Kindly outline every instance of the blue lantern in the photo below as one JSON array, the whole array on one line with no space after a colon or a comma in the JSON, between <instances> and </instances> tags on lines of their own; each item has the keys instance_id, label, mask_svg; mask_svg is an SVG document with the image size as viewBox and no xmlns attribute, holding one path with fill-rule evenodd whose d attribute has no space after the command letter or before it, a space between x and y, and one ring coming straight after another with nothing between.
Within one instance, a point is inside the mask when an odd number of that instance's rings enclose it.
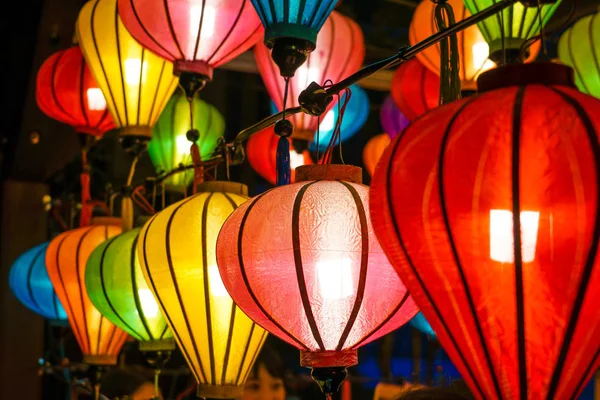
<instances>
[{"instance_id":1,"label":"blue lantern","mask_svg":"<svg viewBox=\"0 0 600 400\"><path fill-rule=\"evenodd\" d=\"M17 258L13 264L9 273L9 285L12 291L19 301L28 308L45 318L56 321L63 321L67 319L67 315L60 302L55 292L47 272L45 262L45 255L49 242L45 242L30 249Z\"/></svg>"},{"instance_id":2,"label":"blue lantern","mask_svg":"<svg viewBox=\"0 0 600 400\"><path fill-rule=\"evenodd\" d=\"M409 322L411 326L424 333L432 338L437 338L436 334L431 327L429 323L422 313L420 312L414 316Z\"/></svg>"}]
</instances>

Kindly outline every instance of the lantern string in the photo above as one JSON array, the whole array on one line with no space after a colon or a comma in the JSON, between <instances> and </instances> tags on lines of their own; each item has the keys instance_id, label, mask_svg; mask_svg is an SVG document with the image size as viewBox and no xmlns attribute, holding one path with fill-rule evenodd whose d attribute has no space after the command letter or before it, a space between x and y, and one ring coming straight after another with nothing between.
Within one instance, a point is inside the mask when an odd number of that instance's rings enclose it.
<instances>
[{"instance_id":1,"label":"lantern string","mask_svg":"<svg viewBox=\"0 0 600 400\"><path fill-rule=\"evenodd\" d=\"M90 174L90 165L87 158L87 152L88 148L87 145L84 145L82 151L82 171L80 175L81 191L81 201L80 224L81 227L89 225L91 221L92 213L91 204L90 206L91 198L90 183L91 179Z\"/></svg>"},{"instance_id":2,"label":"lantern string","mask_svg":"<svg viewBox=\"0 0 600 400\"><path fill-rule=\"evenodd\" d=\"M461 84L459 74L460 64L457 35L453 34L447 38L439 42L440 48L440 91L439 104L443 105L461 98ZM435 20L438 31L444 30L450 27L456 23L454 13L451 5L444 0L438 0L435 10Z\"/></svg>"},{"instance_id":3,"label":"lantern string","mask_svg":"<svg viewBox=\"0 0 600 400\"><path fill-rule=\"evenodd\" d=\"M317 116L317 123L316 142L316 155L317 163L319 162L320 156L320 131L321 115Z\"/></svg>"},{"instance_id":4,"label":"lantern string","mask_svg":"<svg viewBox=\"0 0 600 400\"><path fill-rule=\"evenodd\" d=\"M547 56L547 50L546 45L544 28L542 14L542 9L541 0L537 0L538 14L538 18L540 26L540 38L542 50L544 55Z\"/></svg>"},{"instance_id":5,"label":"lantern string","mask_svg":"<svg viewBox=\"0 0 600 400\"><path fill-rule=\"evenodd\" d=\"M134 217L134 210L132 197L132 193L128 193L130 192L132 183L135 172L136 166L139 159L139 155L137 153L133 158L128 177L126 183L126 189L127 193L124 194L121 201L121 222L123 231L125 232L133 229Z\"/></svg>"},{"instance_id":6,"label":"lantern string","mask_svg":"<svg viewBox=\"0 0 600 400\"><path fill-rule=\"evenodd\" d=\"M286 185L291 182L290 147L290 142L288 138L292 133L288 126L284 123L286 120L287 98L288 98L289 86L290 81L288 77L285 78L285 85L283 101L283 111L282 118L279 122L280 130L276 129L275 133L279 136L276 153L276 186Z\"/></svg>"},{"instance_id":7,"label":"lantern string","mask_svg":"<svg viewBox=\"0 0 600 400\"><path fill-rule=\"evenodd\" d=\"M332 161L333 149L335 148L336 144L340 146L339 153L341 163L344 164L342 152L341 141L341 128L346 109L351 97L351 89L347 87L344 91L344 99L343 103L340 99L341 96L338 92L338 116L335 127L327 147L324 153L323 159L318 161L321 164L330 164ZM324 87L331 84L329 79L324 85Z\"/></svg>"}]
</instances>

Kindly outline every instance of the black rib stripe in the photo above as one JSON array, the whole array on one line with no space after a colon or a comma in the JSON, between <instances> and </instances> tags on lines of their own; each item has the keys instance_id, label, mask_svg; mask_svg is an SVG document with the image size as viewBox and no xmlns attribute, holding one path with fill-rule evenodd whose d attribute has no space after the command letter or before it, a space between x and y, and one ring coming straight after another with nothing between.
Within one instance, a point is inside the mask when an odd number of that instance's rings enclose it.
<instances>
[{"instance_id":1,"label":"black rib stripe","mask_svg":"<svg viewBox=\"0 0 600 400\"><path fill-rule=\"evenodd\" d=\"M241 362L239 366L235 384L238 385L242 384L242 381L240 381L242 369L244 365L249 349L250 343L251 343L256 324L252 322L250 333L248 336L244 349L244 350Z\"/></svg>"},{"instance_id":2,"label":"black rib stripe","mask_svg":"<svg viewBox=\"0 0 600 400\"><path fill-rule=\"evenodd\" d=\"M45 314L44 310L40 306L35 297L33 292L31 280L32 274L36 263L39 259L42 254L45 254L45 248L41 248L35 255L32 260L28 267L26 285L28 293L32 302L36 308L44 314Z\"/></svg>"},{"instance_id":3,"label":"black rib stripe","mask_svg":"<svg viewBox=\"0 0 600 400\"><path fill-rule=\"evenodd\" d=\"M216 61L215 60L214 64L221 64L222 60L229 58L231 54L237 51L241 48L248 47L248 42L252 41L251 40L261 28L262 24L259 23L256 27L253 33L250 35L248 37L245 41L237 46L226 53Z\"/></svg>"},{"instance_id":4,"label":"black rib stripe","mask_svg":"<svg viewBox=\"0 0 600 400\"><path fill-rule=\"evenodd\" d=\"M73 120L73 116L64 108L60 102L56 91L55 84L55 80L57 68L66 52L62 50L59 54L55 62L52 67L51 82L50 86L52 95L55 103L58 107L65 115L66 118Z\"/></svg>"},{"instance_id":5,"label":"black rib stripe","mask_svg":"<svg viewBox=\"0 0 600 400\"><path fill-rule=\"evenodd\" d=\"M262 346L256 346L255 350L250 360L250 368L248 368L245 375L243 379L244 383L247 379L252 369L251 367L255 362L260 350ZM268 334L267 331L263 331L259 340L257 341L262 344Z\"/></svg>"},{"instance_id":6,"label":"black rib stripe","mask_svg":"<svg viewBox=\"0 0 600 400\"><path fill-rule=\"evenodd\" d=\"M135 260L137 249L137 245L139 234L133 239L129 261L130 261L130 271L132 286L133 295L134 301L137 311L137 313L150 341L155 339L152 332L148 324L144 310L141 303L138 290L139 290L137 282L137 274ZM144 338L141 334L139 338Z\"/></svg>"},{"instance_id":7,"label":"black rib stripe","mask_svg":"<svg viewBox=\"0 0 600 400\"><path fill-rule=\"evenodd\" d=\"M262 5L262 2L258 1L260 2L253 3L258 7L255 7L256 10L258 15L261 20L267 22L265 11Z\"/></svg>"},{"instance_id":8,"label":"black rib stripe","mask_svg":"<svg viewBox=\"0 0 600 400\"><path fill-rule=\"evenodd\" d=\"M111 324L112 328L112 331L109 339L107 342L106 349L105 353L109 353L112 347L114 347L115 343L113 342L114 340L115 335L119 329L113 324ZM106 318L102 317L102 321L103 320ZM98 344L98 348L100 343L100 341ZM101 332L100 329L99 332Z\"/></svg>"},{"instance_id":9,"label":"black rib stripe","mask_svg":"<svg viewBox=\"0 0 600 400\"><path fill-rule=\"evenodd\" d=\"M120 74L121 86L123 99L124 103L125 119L127 125L130 125L128 114L127 97L127 93L125 87L125 78L123 68L123 62L121 52L119 32L119 20L118 7L115 6L115 33L117 52L118 62ZM140 74L139 79L139 84L141 87L141 80L142 76Z\"/></svg>"},{"instance_id":10,"label":"black rib stripe","mask_svg":"<svg viewBox=\"0 0 600 400\"><path fill-rule=\"evenodd\" d=\"M304 16L304 11L306 6L306 2L307 1L303 0L299 2L298 12L296 16L296 21L300 22L302 19L303 14ZM284 20L284 22L289 22L289 20Z\"/></svg>"},{"instance_id":11,"label":"black rib stripe","mask_svg":"<svg viewBox=\"0 0 600 400\"><path fill-rule=\"evenodd\" d=\"M87 110L85 106L84 99L85 94L84 93L84 79L85 67L85 63L82 56L80 63L80 71L79 94L79 101L81 109L82 114L85 120L87 126L90 126L90 122L87 114Z\"/></svg>"},{"instance_id":12,"label":"black rib stripe","mask_svg":"<svg viewBox=\"0 0 600 400\"><path fill-rule=\"evenodd\" d=\"M225 384L226 377L229 360L231 347L233 338L235 332L234 328L236 312L236 305L232 300L232 305L230 313L229 331L228 332L226 349L224 357L222 375L220 384Z\"/></svg>"},{"instance_id":13,"label":"black rib stripe","mask_svg":"<svg viewBox=\"0 0 600 400\"><path fill-rule=\"evenodd\" d=\"M99 324L97 332L96 345L96 349L95 354L101 354L100 348L102 333L102 326L105 319L106 318L102 315L101 314ZM90 353L94 355L94 352L91 347L91 343L90 345ZM107 347L109 347L111 343L108 343ZM114 330L113 333L114 335Z\"/></svg>"},{"instance_id":14,"label":"black rib stripe","mask_svg":"<svg viewBox=\"0 0 600 400\"><path fill-rule=\"evenodd\" d=\"M164 73L166 63L167 62L163 61L160 73L157 82L159 82L154 96L153 97L152 104L148 118L147 124L152 126L151 122L153 118L153 116L155 112L156 99L158 98L160 89L160 82L162 82L162 77ZM163 96L163 102L162 102L164 105L164 98ZM169 95L169 93L166 94ZM175 115L175 113L172 114Z\"/></svg>"},{"instance_id":15,"label":"black rib stripe","mask_svg":"<svg viewBox=\"0 0 600 400\"><path fill-rule=\"evenodd\" d=\"M208 58L207 63L210 64L212 60L222 47L227 42L237 26L240 19L243 14L244 9L247 3L247 0L244 0L236 18L229 30L215 50L212 55ZM235 50L240 47L236 46L234 49Z\"/></svg>"},{"instance_id":16,"label":"black rib stripe","mask_svg":"<svg viewBox=\"0 0 600 400\"><path fill-rule=\"evenodd\" d=\"M302 255L299 230L300 222L300 210L303 198L306 192L310 186L314 185L318 181L314 181L304 185L298 192L295 199L292 212L292 238L294 258L297 281L300 294L305 314L314 339L319 347L320 351L325 351L325 346L321 337L311 306L305 280L302 259Z\"/></svg>"},{"instance_id":17,"label":"black rib stripe","mask_svg":"<svg viewBox=\"0 0 600 400\"><path fill-rule=\"evenodd\" d=\"M420 83L419 88L420 88L419 92L418 99L421 103L423 108L421 110L417 110L413 109L417 117L421 115L425 112L429 110L427 101L427 97L425 88L426 76L426 67L420 65Z\"/></svg>"},{"instance_id":18,"label":"black rib stripe","mask_svg":"<svg viewBox=\"0 0 600 400\"><path fill-rule=\"evenodd\" d=\"M513 244L515 268L515 284L516 306L517 334L517 344L518 342L517 354L519 362L519 378L520 398L524 399L528 398L528 386L527 379L528 375L526 359L525 314L525 306L523 280L523 269L520 216L521 215L520 198L520 149L521 123L525 90L524 86L518 88L513 109L512 140L512 202L513 224Z\"/></svg>"},{"instance_id":19,"label":"black rib stripe","mask_svg":"<svg viewBox=\"0 0 600 400\"><path fill-rule=\"evenodd\" d=\"M197 52L199 47L201 36L201 32L204 18L206 2L203 1L199 23L194 50L194 52L191 57L190 60L195 60Z\"/></svg>"},{"instance_id":20,"label":"black rib stripe","mask_svg":"<svg viewBox=\"0 0 600 400\"><path fill-rule=\"evenodd\" d=\"M158 339L164 339L165 334L169 331L169 327L165 322L165 325L161 333L158 337Z\"/></svg>"},{"instance_id":21,"label":"black rib stripe","mask_svg":"<svg viewBox=\"0 0 600 400\"><path fill-rule=\"evenodd\" d=\"M441 317L441 313L438 306L434 301L421 276L415 266L403 240L401 231L395 216L391 189L393 184L390 172L390 165L389 162L385 169L386 177L386 198L387 208L390 213L389 217L400 246L412 273L416 278L425 296L430 304L438 319L442 325L452 343L464 366L470 379L476 385L477 394L480 398L484 398L483 392L470 366L467 362L457 343L455 338L449 329L445 320ZM394 160L403 138L405 134L401 133L400 139L397 140L393 146L390 160ZM471 103L474 98L469 99L464 101L466 102L453 114L453 120L459 113L464 110L465 106Z\"/></svg>"},{"instance_id":22,"label":"black rib stripe","mask_svg":"<svg viewBox=\"0 0 600 400\"><path fill-rule=\"evenodd\" d=\"M170 58L175 59L177 58L173 53L168 50L158 41L156 39L146 28L143 24L140 18L136 8L135 5L135 0L130 0L130 3L131 9L137 21L138 25L144 32L153 42L158 47L167 54Z\"/></svg>"},{"instance_id":23,"label":"black rib stripe","mask_svg":"<svg viewBox=\"0 0 600 400\"><path fill-rule=\"evenodd\" d=\"M183 61L185 58L185 56L177 39L177 38L171 18L169 8L168 6L169 0L163 0L163 3L165 11L166 19L172 39L178 50L180 54L180 57Z\"/></svg>"},{"instance_id":24,"label":"black rib stripe","mask_svg":"<svg viewBox=\"0 0 600 400\"><path fill-rule=\"evenodd\" d=\"M207 229L208 209L214 193L209 193L203 207L201 218L201 226L202 231L201 235L202 257L202 265L204 278L203 280L203 284L205 303L206 322L208 335L207 336L209 352L211 373L211 384L215 385L216 383L215 359L213 338L210 299L208 262L207 251L208 247L207 240Z\"/></svg>"},{"instance_id":25,"label":"black rib stripe","mask_svg":"<svg viewBox=\"0 0 600 400\"><path fill-rule=\"evenodd\" d=\"M276 18L277 13L276 12L274 2L274 0L270 0L269 2L270 12L271 10L271 15L273 18L273 23L277 23ZM259 1L255 3L262 3ZM289 22L287 21L282 21L285 22Z\"/></svg>"},{"instance_id":26,"label":"black rib stripe","mask_svg":"<svg viewBox=\"0 0 600 400\"><path fill-rule=\"evenodd\" d=\"M143 98L142 93L143 83L142 85L143 76L144 64L145 52L146 52L144 48L142 48L142 52L140 66L140 70L138 90L137 108L136 119L136 125L141 125L140 119L140 115L141 105ZM157 84L157 91L160 84L160 80L159 82L158 80L159 84Z\"/></svg>"},{"instance_id":27,"label":"black rib stripe","mask_svg":"<svg viewBox=\"0 0 600 400\"><path fill-rule=\"evenodd\" d=\"M590 378L590 374L592 373L592 369L596 363L600 354L600 349L597 349L596 353L595 353L587 367L584 374L582 375L580 380L576 387L576 389L573 393L570 399L572 400L576 400L578 394L583 390L586 383Z\"/></svg>"},{"instance_id":28,"label":"black rib stripe","mask_svg":"<svg viewBox=\"0 0 600 400\"><path fill-rule=\"evenodd\" d=\"M440 206L443 218L444 225L454 261L456 265L467 300L470 312L472 316L485 357L491 378L493 382L497 398L502 399L502 393L493 365L489 350L487 347L481 324L479 320L471 291L467 280L453 235L452 228L450 223L446 200L444 181L444 176L445 158L448 141L453 127L456 120L460 114L473 100L467 100L453 116L449 122L443 135L439 156L438 169L438 187L440 199Z\"/></svg>"},{"instance_id":29,"label":"black rib stripe","mask_svg":"<svg viewBox=\"0 0 600 400\"><path fill-rule=\"evenodd\" d=\"M252 299L260 310L268 320L272 323L282 332L302 349L308 351L308 347L292 335L268 313L266 311L256 296L249 283L248 277L246 273L244 260L243 259L243 235L246 222L251 210L262 198L266 194L270 191L270 190L256 197L256 198L247 208L240 224L237 249L238 253L238 262L240 266L240 271L247 290Z\"/></svg>"},{"instance_id":30,"label":"black rib stripe","mask_svg":"<svg viewBox=\"0 0 600 400\"><path fill-rule=\"evenodd\" d=\"M87 235L92 231L94 226L87 228L87 229L80 238L76 248L76 274L78 282L79 291L81 304L84 316L83 320L84 322L84 327L86 335L89 348L91 351L91 339L89 335L87 316L86 307L85 296L87 296L87 293L85 289L85 283L82 284L80 277L80 263L79 261L81 249L82 244Z\"/></svg>"},{"instance_id":31,"label":"black rib stripe","mask_svg":"<svg viewBox=\"0 0 600 400\"><path fill-rule=\"evenodd\" d=\"M290 14L289 12L290 4L289 0L283 0L283 21L285 22L289 22L290 20Z\"/></svg>"},{"instance_id":32,"label":"black rib stripe","mask_svg":"<svg viewBox=\"0 0 600 400\"><path fill-rule=\"evenodd\" d=\"M598 142L598 135L590 118L585 109L572 97L561 90L550 88L575 110L586 131L594 160L596 175L596 214L594 220L594 228L592 239L584 268L582 272L581 280L573 306L559 355L549 388L547 399L553 399L559 383L565 363L579 319L582 307L594 267L598 250L599 243L597 239L600 235L600 204L600 161L600 145Z\"/></svg>"},{"instance_id":33,"label":"black rib stripe","mask_svg":"<svg viewBox=\"0 0 600 400\"><path fill-rule=\"evenodd\" d=\"M140 266L146 271L147 281L151 286L156 299L160 305L163 315L167 320L174 336L180 344L183 342L172 321L166 309L158 291L151 273L148 267L147 248L147 242L148 232L150 229L158 214L155 214L148 222L146 230L144 231L144 235L142 243L142 250L143 256L140 260ZM193 361L186 348L180 345L179 347L187 362L190 367L194 365ZM191 369L197 381L206 381L206 379L201 379L194 368Z\"/></svg>"},{"instance_id":34,"label":"black rib stripe","mask_svg":"<svg viewBox=\"0 0 600 400\"><path fill-rule=\"evenodd\" d=\"M308 21L308 25L312 27L316 27L319 21L323 19L321 18L315 25L316 17L320 10L320 7L316 5L315 4L315 9L311 15L310 14L310 18ZM324 0L327 1L332 1L330 0ZM307 0L303 1L306 2L306 1Z\"/></svg>"},{"instance_id":35,"label":"black rib stripe","mask_svg":"<svg viewBox=\"0 0 600 400\"><path fill-rule=\"evenodd\" d=\"M355 203L359 219L361 234L361 265L356 297L354 305L347 323L341 336L335 351L341 351L353 327L361 308L366 285L366 281L369 259L369 234L368 223L364 205L360 196L354 187L348 183L341 181L339 182L346 187L350 193Z\"/></svg>"},{"instance_id":36,"label":"black rib stripe","mask_svg":"<svg viewBox=\"0 0 600 400\"><path fill-rule=\"evenodd\" d=\"M54 312L54 318L58 320L61 317L59 307L59 300L55 292L53 292L52 296L52 300ZM62 303L61 305L61 309L62 307Z\"/></svg>"},{"instance_id":37,"label":"black rib stripe","mask_svg":"<svg viewBox=\"0 0 600 400\"><path fill-rule=\"evenodd\" d=\"M572 42L573 38L573 29L570 29L566 32L568 44L567 49L571 62L571 66L575 71L576 76L580 76L580 84L582 85L585 92L590 93L589 89L584 78L585 75L581 73L581 71L577 62L578 58L576 58L573 51L574 47Z\"/></svg>"}]
</instances>

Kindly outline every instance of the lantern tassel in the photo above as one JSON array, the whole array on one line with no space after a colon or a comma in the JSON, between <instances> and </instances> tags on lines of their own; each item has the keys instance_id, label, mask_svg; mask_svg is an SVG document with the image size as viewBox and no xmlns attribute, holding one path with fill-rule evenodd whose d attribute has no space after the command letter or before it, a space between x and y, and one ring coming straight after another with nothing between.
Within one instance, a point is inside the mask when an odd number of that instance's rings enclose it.
<instances>
[{"instance_id":1,"label":"lantern tassel","mask_svg":"<svg viewBox=\"0 0 600 400\"><path fill-rule=\"evenodd\" d=\"M195 194L197 193L197 185L204 181L204 168L202 164L202 159L200 153L198 144L194 141L190 148L190 152L192 159L194 167L194 175L192 193Z\"/></svg>"},{"instance_id":2,"label":"lantern tassel","mask_svg":"<svg viewBox=\"0 0 600 400\"><path fill-rule=\"evenodd\" d=\"M280 136L278 142L277 150L276 155L276 170L277 174L276 185L278 186L290 184L291 180L290 150L289 142L288 137Z\"/></svg>"},{"instance_id":3,"label":"lantern tassel","mask_svg":"<svg viewBox=\"0 0 600 400\"><path fill-rule=\"evenodd\" d=\"M460 65L457 36L454 34L445 39L440 42L440 63L441 67L440 74L440 93L439 104L443 105L461 98L461 84L459 74ZM455 24L455 16L451 5L444 0L439 0L435 10L435 19L438 32Z\"/></svg>"}]
</instances>

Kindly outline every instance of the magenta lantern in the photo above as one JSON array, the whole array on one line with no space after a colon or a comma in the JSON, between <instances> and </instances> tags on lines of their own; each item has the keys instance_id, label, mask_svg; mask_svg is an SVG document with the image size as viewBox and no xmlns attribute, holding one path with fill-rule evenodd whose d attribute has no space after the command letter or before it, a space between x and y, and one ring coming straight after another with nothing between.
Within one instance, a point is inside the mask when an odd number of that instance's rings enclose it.
<instances>
[{"instance_id":1,"label":"magenta lantern","mask_svg":"<svg viewBox=\"0 0 600 400\"><path fill-rule=\"evenodd\" d=\"M384 131L388 134L391 139L394 138L410 124L410 120L404 115L396 105L391 95L388 95L381 106L380 115L380 121Z\"/></svg>"}]
</instances>

